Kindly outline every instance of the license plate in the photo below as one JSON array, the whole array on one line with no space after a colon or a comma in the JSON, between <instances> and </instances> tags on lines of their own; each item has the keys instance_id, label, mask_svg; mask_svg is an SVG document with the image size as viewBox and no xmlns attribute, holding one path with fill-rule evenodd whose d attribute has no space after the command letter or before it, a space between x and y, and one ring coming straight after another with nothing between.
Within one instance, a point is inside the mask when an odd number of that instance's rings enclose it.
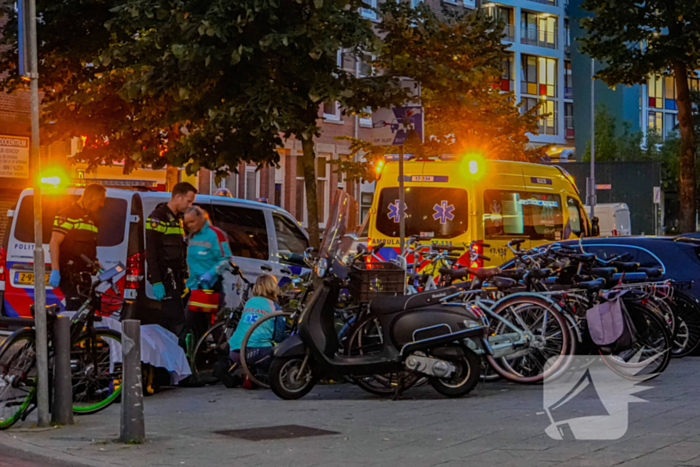
<instances>
[{"instance_id":1,"label":"license plate","mask_svg":"<svg viewBox=\"0 0 700 467\"><path fill-rule=\"evenodd\" d=\"M15 283L21 285L34 285L34 272L15 272ZM50 278L50 273L45 273L45 281L48 286L49 276Z\"/></svg>"}]
</instances>

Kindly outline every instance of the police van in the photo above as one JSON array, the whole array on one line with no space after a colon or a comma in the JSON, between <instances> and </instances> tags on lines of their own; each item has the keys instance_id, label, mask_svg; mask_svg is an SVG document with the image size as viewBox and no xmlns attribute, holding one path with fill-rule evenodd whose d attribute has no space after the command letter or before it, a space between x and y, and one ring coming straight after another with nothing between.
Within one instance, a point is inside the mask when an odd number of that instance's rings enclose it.
<instances>
[{"instance_id":1,"label":"police van","mask_svg":"<svg viewBox=\"0 0 700 467\"><path fill-rule=\"evenodd\" d=\"M301 274L304 250L309 246L308 234L288 212L273 205L232 198L197 194L195 204L207 210L214 225L227 233L234 261L251 283L262 273L274 274L283 286L292 274ZM107 188L107 197L104 208L100 211L97 256L103 266L108 269L120 262L126 265L126 272L118 281L120 296L129 302L121 314L141 319L144 324L155 321L160 304L154 298L151 284L146 280L147 274L145 260L145 220L158 204L166 202L171 198L171 193ZM9 224L0 253L0 301L3 317L30 317L30 305L34 304L33 271L34 223L33 190L27 189L22 192L14 209L7 211ZM60 304L63 297L59 289L52 289L48 284L50 265L49 245L54 217L61 210L77 200L82 192L80 188L46 191L42 196L42 234L46 256L47 304ZM229 277L224 282L227 306L234 306L240 293L240 283ZM103 312L109 313L109 304L103 299ZM119 309L113 305L111 311Z\"/></svg>"}]
</instances>

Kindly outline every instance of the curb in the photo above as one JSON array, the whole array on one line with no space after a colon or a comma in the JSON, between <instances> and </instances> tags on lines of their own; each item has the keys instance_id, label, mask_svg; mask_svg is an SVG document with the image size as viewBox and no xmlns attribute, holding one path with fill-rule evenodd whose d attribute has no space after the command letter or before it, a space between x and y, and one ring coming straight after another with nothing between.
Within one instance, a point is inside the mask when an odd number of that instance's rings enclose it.
<instances>
[{"instance_id":1,"label":"curb","mask_svg":"<svg viewBox=\"0 0 700 467\"><path fill-rule=\"evenodd\" d=\"M57 467L112 467L120 464L107 463L78 456L71 455L59 450L45 447L41 445L21 438L12 434L0 432L0 444L3 448L3 454L11 455L28 461L41 462L48 466ZM40 429L37 431L48 431L48 429Z\"/></svg>"}]
</instances>

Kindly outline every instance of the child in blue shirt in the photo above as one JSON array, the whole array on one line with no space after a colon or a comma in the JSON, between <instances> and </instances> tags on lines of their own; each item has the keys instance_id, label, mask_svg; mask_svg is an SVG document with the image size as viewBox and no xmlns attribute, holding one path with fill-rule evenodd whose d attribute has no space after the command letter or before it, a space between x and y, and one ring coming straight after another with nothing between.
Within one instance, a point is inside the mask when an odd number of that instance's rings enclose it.
<instances>
[{"instance_id":1,"label":"child in blue shirt","mask_svg":"<svg viewBox=\"0 0 700 467\"><path fill-rule=\"evenodd\" d=\"M240 366L240 350L243 339L251 326L264 315L282 310L277 303L279 292L277 281L274 276L265 274L258 277L253 288L253 297L246 302L240 321L229 342L231 360L236 366ZM285 317L278 317L266 321L255 330L248 340L246 348L246 362L249 368L253 367L257 370L267 371L271 362L275 344L285 338L284 332L286 323Z\"/></svg>"}]
</instances>

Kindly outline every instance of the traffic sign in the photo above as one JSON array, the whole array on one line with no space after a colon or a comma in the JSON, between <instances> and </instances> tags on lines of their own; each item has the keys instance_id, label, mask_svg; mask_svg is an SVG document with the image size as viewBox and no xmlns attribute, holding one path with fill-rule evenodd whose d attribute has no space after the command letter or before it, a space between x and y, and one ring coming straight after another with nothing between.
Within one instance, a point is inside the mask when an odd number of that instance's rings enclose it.
<instances>
[{"instance_id":1,"label":"traffic sign","mask_svg":"<svg viewBox=\"0 0 700 467\"><path fill-rule=\"evenodd\" d=\"M424 133L423 109L419 106L408 106L410 107L381 108L373 112L372 118L373 124L373 145L378 146L401 145L405 143L411 130L415 131L422 142Z\"/></svg>"}]
</instances>

